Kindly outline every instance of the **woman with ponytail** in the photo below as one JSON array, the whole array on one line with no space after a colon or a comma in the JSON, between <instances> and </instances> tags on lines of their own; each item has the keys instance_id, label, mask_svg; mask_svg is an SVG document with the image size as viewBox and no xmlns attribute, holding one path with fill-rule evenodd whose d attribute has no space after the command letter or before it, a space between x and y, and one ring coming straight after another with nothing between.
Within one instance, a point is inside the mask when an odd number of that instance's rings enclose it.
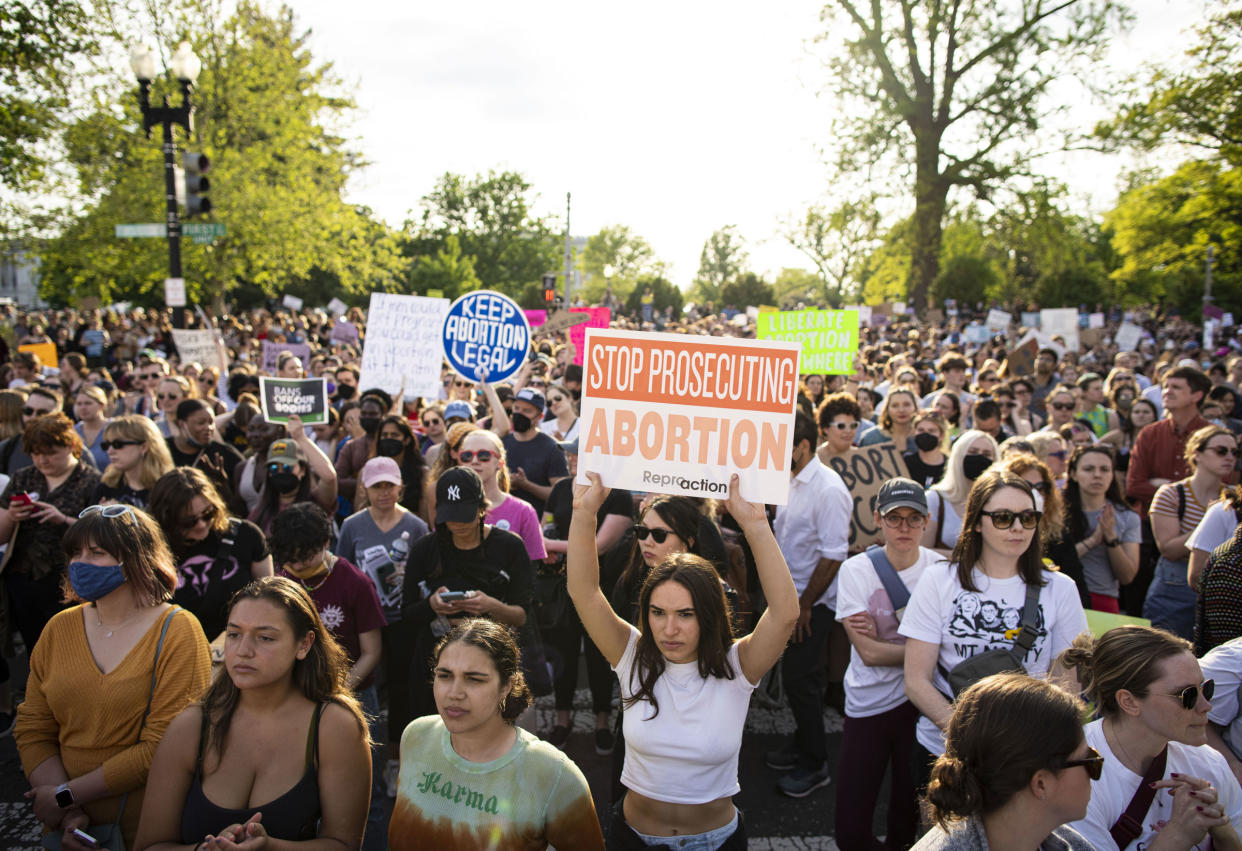
<instances>
[{"instance_id":1,"label":"woman with ponytail","mask_svg":"<svg viewBox=\"0 0 1242 851\"><path fill-rule=\"evenodd\" d=\"M935 826L914 847L915 851L1006 851L1037 848L1047 851L1089 851L1092 846L1066 823L1083 817L1091 795L1091 779L1099 777L1104 759L1089 747L1082 734L1079 701L1055 685L1020 674L1002 674L985 678L961 693L948 726L945 752L933 765L926 806Z\"/></svg>"}]
</instances>

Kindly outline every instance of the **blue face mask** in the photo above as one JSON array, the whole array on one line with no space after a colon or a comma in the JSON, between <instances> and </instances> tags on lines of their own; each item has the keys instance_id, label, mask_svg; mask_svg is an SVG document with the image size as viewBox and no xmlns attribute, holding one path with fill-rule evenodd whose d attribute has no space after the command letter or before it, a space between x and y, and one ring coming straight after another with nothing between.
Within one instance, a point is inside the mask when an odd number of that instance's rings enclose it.
<instances>
[{"instance_id":1,"label":"blue face mask","mask_svg":"<svg viewBox=\"0 0 1242 851\"><path fill-rule=\"evenodd\" d=\"M84 600L94 602L106 596L124 584L126 580L121 565L98 565L87 562L76 561L69 564L68 569L70 582L75 593Z\"/></svg>"}]
</instances>

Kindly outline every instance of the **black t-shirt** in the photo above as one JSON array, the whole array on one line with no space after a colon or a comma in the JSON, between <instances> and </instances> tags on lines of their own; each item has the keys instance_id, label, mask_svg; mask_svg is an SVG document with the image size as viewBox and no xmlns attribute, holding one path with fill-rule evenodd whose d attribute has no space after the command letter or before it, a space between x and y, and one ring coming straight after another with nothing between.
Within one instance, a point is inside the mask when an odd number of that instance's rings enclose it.
<instances>
[{"instance_id":1,"label":"black t-shirt","mask_svg":"<svg viewBox=\"0 0 1242 851\"><path fill-rule=\"evenodd\" d=\"M531 441L520 441L511 433L502 439L507 457L507 465L510 473L522 468L528 480L536 485L547 486L552 479L568 476L568 466L563 451L553 437L539 431ZM545 509L545 501L515 484L511 489L515 495L531 504L540 518Z\"/></svg>"},{"instance_id":2,"label":"black t-shirt","mask_svg":"<svg viewBox=\"0 0 1242 851\"><path fill-rule=\"evenodd\" d=\"M123 476L116 486L110 486L102 481L96 486L92 499L93 504L101 504L106 500L111 502L133 506L144 509L148 509L150 489L135 490L129 486Z\"/></svg>"},{"instance_id":3,"label":"black t-shirt","mask_svg":"<svg viewBox=\"0 0 1242 851\"><path fill-rule=\"evenodd\" d=\"M238 450L227 444L216 441L210 442L205 448L188 453L179 450L174 439L169 437L166 442L175 465L181 467L197 467L216 483L220 480L216 469L224 472L225 479L223 483L232 491L236 491L236 472L238 465L244 461L244 457Z\"/></svg>"},{"instance_id":4,"label":"black t-shirt","mask_svg":"<svg viewBox=\"0 0 1242 851\"><path fill-rule=\"evenodd\" d=\"M434 530L421 538L412 546L407 564L404 587L403 616L424 625L434 617L428 599L441 585L451 591L479 590L509 605L519 605L528 611L527 623L531 624L533 615L530 611L532 599L533 570L522 538L513 533L492 527L481 546L468 550L457 549L447 531L442 535Z\"/></svg>"},{"instance_id":5,"label":"black t-shirt","mask_svg":"<svg viewBox=\"0 0 1242 851\"><path fill-rule=\"evenodd\" d=\"M230 518L228 531L221 533L212 532L203 540L178 554L178 585L172 600L198 617L209 642L213 640L224 630L227 621L227 608L232 595L252 580L252 565L269 555L265 537L257 526L249 520Z\"/></svg>"},{"instance_id":6,"label":"black t-shirt","mask_svg":"<svg viewBox=\"0 0 1242 851\"><path fill-rule=\"evenodd\" d=\"M567 477L554 485L548 499L545 510L552 515L556 540L567 540L572 517L573 477ZM597 528L603 524L607 515L621 515L629 518L633 518L633 498L630 491L617 488L613 488L597 513Z\"/></svg>"},{"instance_id":7,"label":"black t-shirt","mask_svg":"<svg viewBox=\"0 0 1242 851\"><path fill-rule=\"evenodd\" d=\"M922 461L918 452L912 452L903 455L910 478L925 489L940 481L944 474L947 461L947 457L939 465L928 465Z\"/></svg>"}]
</instances>

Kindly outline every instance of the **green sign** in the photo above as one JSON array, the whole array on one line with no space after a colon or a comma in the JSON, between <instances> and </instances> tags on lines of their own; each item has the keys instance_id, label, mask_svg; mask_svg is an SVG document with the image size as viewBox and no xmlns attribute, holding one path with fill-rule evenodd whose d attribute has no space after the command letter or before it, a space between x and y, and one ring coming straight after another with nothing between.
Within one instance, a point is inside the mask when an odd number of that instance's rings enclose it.
<instances>
[{"instance_id":1,"label":"green sign","mask_svg":"<svg viewBox=\"0 0 1242 851\"><path fill-rule=\"evenodd\" d=\"M161 238L166 237L166 226L161 223L144 223L140 224L121 224L115 226L115 238L146 238L150 237Z\"/></svg>"},{"instance_id":2,"label":"green sign","mask_svg":"<svg viewBox=\"0 0 1242 851\"><path fill-rule=\"evenodd\" d=\"M796 311L766 311L760 313L757 322L757 337L762 340L773 340L799 343L802 347L801 368L802 374L817 373L832 375L849 375L854 373L854 358L859 348L859 312L855 310L826 310L809 309Z\"/></svg>"},{"instance_id":3,"label":"green sign","mask_svg":"<svg viewBox=\"0 0 1242 851\"><path fill-rule=\"evenodd\" d=\"M161 223L141 223L115 225L115 238L165 238L167 234L166 224ZM182 223L182 235L190 238L196 243L211 243L215 238L225 236L227 232L225 223Z\"/></svg>"},{"instance_id":4,"label":"green sign","mask_svg":"<svg viewBox=\"0 0 1242 851\"><path fill-rule=\"evenodd\" d=\"M182 230L183 234L193 239L194 243L211 243L215 238L225 236L227 232L225 224L221 223L182 223Z\"/></svg>"}]
</instances>

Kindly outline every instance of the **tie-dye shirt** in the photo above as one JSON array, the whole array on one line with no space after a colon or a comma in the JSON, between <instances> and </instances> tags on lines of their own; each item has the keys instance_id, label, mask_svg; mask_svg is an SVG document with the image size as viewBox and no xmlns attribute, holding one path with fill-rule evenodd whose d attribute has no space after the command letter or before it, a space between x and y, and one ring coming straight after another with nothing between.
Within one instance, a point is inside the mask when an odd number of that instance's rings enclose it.
<instances>
[{"instance_id":1,"label":"tie-dye shirt","mask_svg":"<svg viewBox=\"0 0 1242 851\"><path fill-rule=\"evenodd\" d=\"M560 751L518 727L516 743L506 755L487 763L470 763L455 752L442 720L438 715L419 718L408 725L401 739L398 792L389 830L389 847L395 851L432 848L444 851L533 851L551 845L559 849L603 851L604 845L589 787L578 767Z\"/></svg>"}]
</instances>

